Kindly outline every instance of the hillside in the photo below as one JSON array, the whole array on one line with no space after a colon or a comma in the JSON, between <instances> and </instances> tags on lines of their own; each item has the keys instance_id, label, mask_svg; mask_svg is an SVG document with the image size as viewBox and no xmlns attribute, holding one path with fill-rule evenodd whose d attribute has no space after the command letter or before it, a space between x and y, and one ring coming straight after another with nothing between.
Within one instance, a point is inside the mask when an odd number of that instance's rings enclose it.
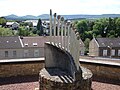
<instances>
[{"instance_id":1,"label":"hillside","mask_svg":"<svg viewBox=\"0 0 120 90\"><path fill-rule=\"evenodd\" d=\"M81 14L83 15L80 14L76 15L61 15L65 17L65 19L79 19L83 18L90 19L105 18L107 18L112 17L110 18L120 17L120 14L109 14L95 15L85 15ZM9 20L22 20L35 19L33 20L41 18L42 19L49 19L49 15L48 14L44 14L37 16L29 15L23 16L19 16L12 14L11 15L5 16L4 17Z\"/></svg>"}]
</instances>

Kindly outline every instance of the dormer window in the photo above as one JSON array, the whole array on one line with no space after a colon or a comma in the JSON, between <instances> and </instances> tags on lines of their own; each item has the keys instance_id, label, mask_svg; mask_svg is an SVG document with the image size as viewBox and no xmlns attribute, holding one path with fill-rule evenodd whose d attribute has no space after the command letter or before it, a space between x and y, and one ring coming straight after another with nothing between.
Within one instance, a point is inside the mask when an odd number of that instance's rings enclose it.
<instances>
[{"instance_id":1,"label":"dormer window","mask_svg":"<svg viewBox=\"0 0 120 90\"><path fill-rule=\"evenodd\" d=\"M37 46L37 43L33 43L33 46Z\"/></svg>"},{"instance_id":2,"label":"dormer window","mask_svg":"<svg viewBox=\"0 0 120 90\"><path fill-rule=\"evenodd\" d=\"M23 44L26 46L28 46L28 43Z\"/></svg>"},{"instance_id":3,"label":"dormer window","mask_svg":"<svg viewBox=\"0 0 120 90\"><path fill-rule=\"evenodd\" d=\"M102 45L105 45L103 42Z\"/></svg>"},{"instance_id":4,"label":"dormer window","mask_svg":"<svg viewBox=\"0 0 120 90\"><path fill-rule=\"evenodd\" d=\"M113 45L113 43L109 43L112 45Z\"/></svg>"}]
</instances>

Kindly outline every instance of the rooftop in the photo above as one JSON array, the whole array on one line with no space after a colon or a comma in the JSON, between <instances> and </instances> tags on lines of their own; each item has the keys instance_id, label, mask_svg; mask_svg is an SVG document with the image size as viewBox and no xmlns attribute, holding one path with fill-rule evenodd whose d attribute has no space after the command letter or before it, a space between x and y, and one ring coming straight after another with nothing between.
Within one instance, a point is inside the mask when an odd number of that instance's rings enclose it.
<instances>
[{"instance_id":1,"label":"rooftop","mask_svg":"<svg viewBox=\"0 0 120 90\"><path fill-rule=\"evenodd\" d=\"M107 47L109 46L114 47L120 47L120 38L96 38L96 40L98 43L100 47Z\"/></svg>"},{"instance_id":2,"label":"rooftop","mask_svg":"<svg viewBox=\"0 0 120 90\"><path fill-rule=\"evenodd\" d=\"M21 48L22 47L19 39L18 36L0 36L0 49L12 49Z\"/></svg>"}]
</instances>

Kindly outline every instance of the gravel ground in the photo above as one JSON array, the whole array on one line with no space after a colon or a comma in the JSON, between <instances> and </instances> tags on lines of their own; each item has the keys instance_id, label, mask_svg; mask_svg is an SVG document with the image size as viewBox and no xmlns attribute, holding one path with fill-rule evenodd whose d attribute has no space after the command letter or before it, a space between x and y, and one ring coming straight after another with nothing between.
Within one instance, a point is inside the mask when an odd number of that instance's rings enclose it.
<instances>
[{"instance_id":1,"label":"gravel ground","mask_svg":"<svg viewBox=\"0 0 120 90\"><path fill-rule=\"evenodd\" d=\"M12 77L13 78L0 79L0 90L36 90L34 89L39 87L38 78L37 77L33 77L29 76L31 77L14 77L16 78ZM105 83L93 81L92 84L92 90L120 90L120 85L114 84Z\"/></svg>"},{"instance_id":2,"label":"gravel ground","mask_svg":"<svg viewBox=\"0 0 120 90\"><path fill-rule=\"evenodd\" d=\"M105 83L93 81L92 84L92 90L120 90L120 85L117 85Z\"/></svg>"},{"instance_id":3,"label":"gravel ground","mask_svg":"<svg viewBox=\"0 0 120 90\"><path fill-rule=\"evenodd\" d=\"M25 82L27 83L22 83L12 84L2 85L0 86L0 90L35 90L35 88L38 88L38 82Z\"/></svg>"}]
</instances>

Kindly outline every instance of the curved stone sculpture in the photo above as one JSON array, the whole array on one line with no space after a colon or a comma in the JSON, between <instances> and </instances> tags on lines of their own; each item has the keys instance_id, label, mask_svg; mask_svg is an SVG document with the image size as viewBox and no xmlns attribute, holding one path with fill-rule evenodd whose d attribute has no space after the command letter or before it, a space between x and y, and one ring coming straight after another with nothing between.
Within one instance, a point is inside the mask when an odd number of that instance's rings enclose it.
<instances>
[{"instance_id":1,"label":"curved stone sculpture","mask_svg":"<svg viewBox=\"0 0 120 90\"><path fill-rule=\"evenodd\" d=\"M64 18L59 15L58 18L57 23L58 25L56 25L56 13L54 15L54 24L52 24L52 10L50 10L50 38L49 42L45 43L45 68L40 71L39 75L40 79L39 78L40 86L40 90L89 90L91 89L92 75L91 71L81 66L79 62L79 42L77 36L77 34L75 34L75 31L71 24L68 22L67 24L66 19L64 23ZM57 26L57 36L56 33L56 26ZM54 28L54 29L52 28L53 26Z\"/></svg>"}]
</instances>

